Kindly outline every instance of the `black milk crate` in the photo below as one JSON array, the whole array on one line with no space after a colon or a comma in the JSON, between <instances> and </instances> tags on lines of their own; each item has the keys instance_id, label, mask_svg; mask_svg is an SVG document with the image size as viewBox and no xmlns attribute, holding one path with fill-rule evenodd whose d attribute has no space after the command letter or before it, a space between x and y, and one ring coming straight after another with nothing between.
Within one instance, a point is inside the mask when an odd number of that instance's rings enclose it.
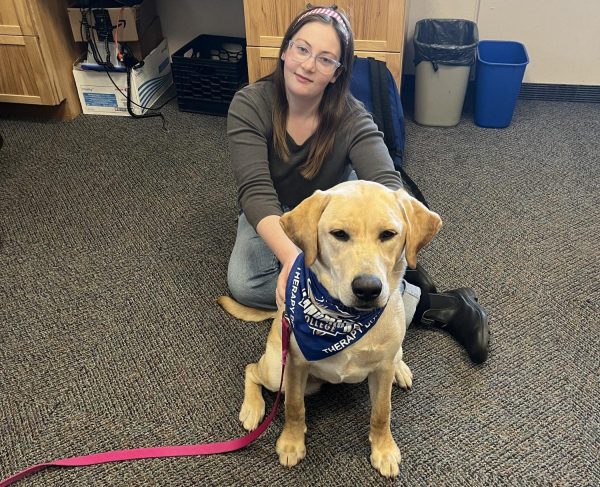
<instances>
[{"instance_id":1,"label":"black milk crate","mask_svg":"<svg viewBox=\"0 0 600 487\"><path fill-rule=\"evenodd\" d=\"M246 51L246 42L245 38L208 35L201 35L196 38L175 52L172 56L172 71L177 94L179 110L184 111L222 115L226 115L231 101L237 90L248 81ZM226 48L228 44L241 46L241 51Z\"/></svg>"}]
</instances>

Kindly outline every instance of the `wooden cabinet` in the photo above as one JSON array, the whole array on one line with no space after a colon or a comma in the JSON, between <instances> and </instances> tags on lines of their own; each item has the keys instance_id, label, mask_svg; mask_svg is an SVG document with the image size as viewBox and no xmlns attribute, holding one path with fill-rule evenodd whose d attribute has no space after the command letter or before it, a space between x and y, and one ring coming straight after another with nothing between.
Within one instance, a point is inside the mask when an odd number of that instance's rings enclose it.
<instances>
[{"instance_id":1,"label":"wooden cabinet","mask_svg":"<svg viewBox=\"0 0 600 487\"><path fill-rule=\"evenodd\" d=\"M7 103L58 107L53 115L63 118L74 118L81 110L72 73L72 66L79 52L73 40L66 12L67 0L0 0L0 62L2 66L0 75L0 111L6 111Z\"/></svg>"},{"instance_id":2,"label":"wooden cabinet","mask_svg":"<svg viewBox=\"0 0 600 487\"><path fill-rule=\"evenodd\" d=\"M386 62L396 81L399 89L401 81L405 26L405 0L340 0L335 2L339 10L347 14L353 29L355 40L355 54L362 57L372 57ZM278 51L287 27L295 16L306 7L306 2L299 0L244 0L244 10L247 46L249 79L251 82L274 71L278 57Z\"/></svg>"},{"instance_id":3,"label":"wooden cabinet","mask_svg":"<svg viewBox=\"0 0 600 487\"><path fill-rule=\"evenodd\" d=\"M34 31L31 21L32 19L27 6L24 2L17 0L0 0L0 35L17 35L21 36L26 35L33 35Z\"/></svg>"}]
</instances>

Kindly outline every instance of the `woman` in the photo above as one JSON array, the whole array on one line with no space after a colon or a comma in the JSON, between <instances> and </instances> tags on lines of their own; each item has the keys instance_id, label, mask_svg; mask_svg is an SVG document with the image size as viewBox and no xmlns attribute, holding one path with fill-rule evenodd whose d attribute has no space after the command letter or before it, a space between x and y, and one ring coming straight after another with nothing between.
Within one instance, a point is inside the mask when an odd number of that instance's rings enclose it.
<instances>
[{"instance_id":1,"label":"woman","mask_svg":"<svg viewBox=\"0 0 600 487\"><path fill-rule=\"evenodd\" d=\"M279 225L279 217L318 189L327 189L339 183L356 177L380 183L394 190L402 187L401 177L395 170L381 133L364 107L350 95L349 88L354 52L351 26L343 15L330 8L315 7L303 12L293 20L284 37L279 53L280 61L271 75L238 91L230 106L227 127L241 210L236 240L229 263L228 282L231 294L239 302L248 306L271 309L283 304L289 271L299 251ZM408 325L411 321L442 327L453 335L465 348L474 362L481 363L487 359L489 346L488 316L471 289L463 288L438 294L432 280L420 266L415 270L408 270L403 295Z\"/></svg>"}]
</instances>

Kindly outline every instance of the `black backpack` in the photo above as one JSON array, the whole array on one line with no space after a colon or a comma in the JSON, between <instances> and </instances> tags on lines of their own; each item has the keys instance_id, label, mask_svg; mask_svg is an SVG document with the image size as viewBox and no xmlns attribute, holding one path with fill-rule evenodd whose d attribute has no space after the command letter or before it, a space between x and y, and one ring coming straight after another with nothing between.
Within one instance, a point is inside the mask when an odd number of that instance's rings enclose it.
<instances>
[{"instance_id":1,"label":"black backpack","mask_svg":"<svg viewBox=\"0 0 600 487\"><path fill-rule=\"evenodd\" d=\"M350 86L350 90L353 96L362 102L373 117L379 129L384 135L384 140L396 168L400 173L403 180L416 198L429 208L429 206L419 188L403 169L403 160L405 141L404 116L400 96L394 78L384 62L369 58L361 58L355 56Z\"/></svg>"}]
</instances>

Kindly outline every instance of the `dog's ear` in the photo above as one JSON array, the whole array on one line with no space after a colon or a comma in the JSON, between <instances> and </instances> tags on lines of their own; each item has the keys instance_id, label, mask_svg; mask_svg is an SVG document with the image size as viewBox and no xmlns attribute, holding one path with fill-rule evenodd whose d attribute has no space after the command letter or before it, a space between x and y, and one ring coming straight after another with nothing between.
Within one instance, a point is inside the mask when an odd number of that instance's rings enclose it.
<instances>
[{"instance_id":1,"label":"dog's ear","mask_svg":"<svg viewBox=\"0 0 600 487\"><path fill-rule=\"evenodd\" d=\"M329 195L322 191L317 191L292 210L281 217L280 222L287 236L304 252L306 265L310 266L313 264L318 254L318 223L323 212L329 200Z\"/></svg>"},{"instance_id":2,"label":"dog's ear","mask_svg":"<svg viewBox=\"0 0 600 487\"><path fill-rule=\"evenodd\" d=\"M437 213L431 211L417 200L408 194L405 190L401 189L395 193L406 222L407 228L406 233L405 254L408 266L414 269L417 263L417 255L420 250L432 240L442 226L442 221L440 217Z\"/></svg>"}]
</instances>

